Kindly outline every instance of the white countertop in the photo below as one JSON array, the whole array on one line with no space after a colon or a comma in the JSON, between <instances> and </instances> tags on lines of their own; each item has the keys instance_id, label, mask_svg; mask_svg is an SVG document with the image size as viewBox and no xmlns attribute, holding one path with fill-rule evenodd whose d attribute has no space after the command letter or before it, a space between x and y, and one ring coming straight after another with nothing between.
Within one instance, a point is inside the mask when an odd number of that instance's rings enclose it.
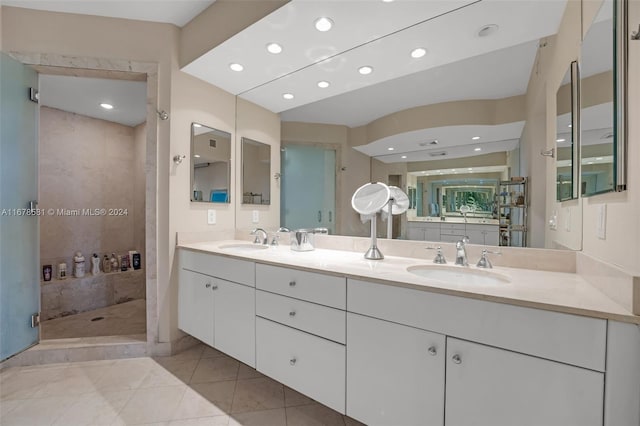
<instances>
[{"instance_id":1,"label":"white countertop","mask_svg":"<svg viewBox=\"0 0 640 426\"><path fill-rule=\"evenodd\" d=\"M255 261L261 263L290 267L372 281L385 284L465 297L568 313L640 324L640 316L636 316L612 300L577 274L502 267L494 267L490 271L510 280L493 284L472 284L463 282L443 281L417 276L407 271L408 267L419 265L433 265L432 260L393 256L387 256L382 260L375 261L364 259L363 253L337 250L319 249L306 252L291 251L288 245L283 245L260 250L240 250L220 248L224 246L234 244L250 244L249 241L226 240L219 241L183 244L177 247ZM445 267L458 269L463 272L464 267L452 265L450 261ZM478 269L473 265L471 269Z\"/></svg>"}]
</instances>

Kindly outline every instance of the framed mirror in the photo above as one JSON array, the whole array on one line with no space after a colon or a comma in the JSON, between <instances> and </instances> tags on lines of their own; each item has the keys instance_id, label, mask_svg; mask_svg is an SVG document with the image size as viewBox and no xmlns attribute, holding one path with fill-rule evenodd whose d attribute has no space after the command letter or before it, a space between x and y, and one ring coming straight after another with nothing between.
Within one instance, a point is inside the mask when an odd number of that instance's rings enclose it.
<instances>
[{"instance_id":1,"label":"framed mirror","mask_svg":"<svg viewBox=\"0 0 640 426\"><path fill-rule=\"evenodd\" d=\"M556 196L557 201L564 201L578 198L578 193L579 167L578 163L579 153L579 145L578 141L579 131L579 99L578 84L579 78L577 61L573 61L568 68L556 94Z\"/></svg>"},{"instance_id":2,"label":"framed mirror","mask_svg":"<svg viewBox=\"0 0 640 426\"><path fill-rule=\"evenodd\" d=\"M230 203L230 184L231 134L197 123L191 123L191 193L190 197L192 202Z\"/></svg>"},{"instance_id":3,"label":"framed mirror","mask_svg":"<svg viewBox=\"0 0 640 426\"><path fill-rule=\"evenodd\" d=\"M267 144L243 137L241 140L242 150L242 204L247 204L270 205L270 187L271 183L270 179L271 161L271 146Z\"/></svg>"},{"instance_id":4,"label":"framed mirror","mask_svg":"<svg viewBox=\"0 0 640 426\"><path fill-rule=\"evenodd\" d=\"M622 30L624 23L622 8L625 2L621 0L604 0L586 34L582 43L580 72L581 135L581 148L580 165L581 171L580 194L585 197L613 191L620 191L626 189L625 174L625 126L624 89L626 66L626 52L622 42L624 36L616 37Z\"/></svg>"}]
</instances>

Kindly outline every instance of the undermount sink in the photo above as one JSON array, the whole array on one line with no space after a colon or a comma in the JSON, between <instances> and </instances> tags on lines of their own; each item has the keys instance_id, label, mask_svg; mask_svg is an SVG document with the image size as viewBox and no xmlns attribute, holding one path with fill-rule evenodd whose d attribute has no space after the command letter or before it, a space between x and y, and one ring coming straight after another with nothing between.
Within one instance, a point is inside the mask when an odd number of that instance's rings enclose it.
<instances>
[{"instance_id":1,"label":"undermount sink","mask_svg":"<svg viewBox=\"0 0 640 426\"><path fill-rule=\"evenodd\" d=\"M419 265L406 268L408 272L418 276L445 282L449 282L480 285L489 285L502 284L510 282L509 278L501 274L489 271L478 269L472 269L472 267L429 265Z\"/></svg>"},{"instance_id":2,"label":"undermount sink","mask_svg":"<svg viewBox=\"0 0 640 426\"><path fill-rule=\"evenodd\" d=\"M237 243L233 244L220 245L222 246L218 247L223 250L238 251L257 251L266 249L270 246L260 244L244 243Z\"/></svg>"}]
</instances>

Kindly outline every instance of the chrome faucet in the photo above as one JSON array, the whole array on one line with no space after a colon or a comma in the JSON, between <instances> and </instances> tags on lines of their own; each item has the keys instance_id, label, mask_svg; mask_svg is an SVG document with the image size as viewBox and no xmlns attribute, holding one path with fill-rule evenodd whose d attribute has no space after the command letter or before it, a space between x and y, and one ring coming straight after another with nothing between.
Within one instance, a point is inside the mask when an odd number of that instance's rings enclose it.
<instances>
[{"instance_id":1,"label":"chrome faucet","mask_svg":"<svg viewBox=\"0 0 640 426\"><path fill-rule=\"evenodd\" d=\"M465 236L456 243L456 256L455 265L469 266L468 261L467 255L466 246L469 242L469 237Z\"/></svg>"},{"instance_id":2,"label":"chrome faucet","mask_svg":"<svg viewBox=\"0 0 640 426\"><path fill-rule=\"evenodd\" d=\"M255 235L254 244L260 244L267 245L268 243L268 235L266 231L264 229L260 228L254 228L250 233L250 235ZM262 239L259 234L260 233L262 233Z\"/></svg>"},{"instance_id":3,"label":"chrome faucet","mask_svg":"<svg viewBox=\"0 0 640 426\"><path fill-rule=\"evenodd\" d=\"M271 243L272 246L276 246L279 245L279 240L280 236L279 234L283 232L289 233L291 232L289 228L284 227L280 227L273 235Z\"/></svg>"},{"instance_id":4,"label":"chrome faucet","mask_svg":"<svg viewBox=\"0 0 640 426\"><path fill-rule=\"evenodd\" d=\"M486 268L488 269L493 268L492 264L487 256L488 253L492 253L497 255L501 255L503 253L494 251L490 251L485 248L485 249L482 250L482 254L476 266L479 268Z\"/></svg>"},{"instance_id":5,"label":"chrome faucet","mask_svg":"<svg viewBox=\"0 0 640 426\"><path fill-rule=\"evenodd\" d=\"M437 250L436 255L433 261L433 263L438 264L446 264L447 262L443 254L442 250L443 249L439 246L435 247L426 247L426 249L433 250Z\"/></svg>"}]
</instances>

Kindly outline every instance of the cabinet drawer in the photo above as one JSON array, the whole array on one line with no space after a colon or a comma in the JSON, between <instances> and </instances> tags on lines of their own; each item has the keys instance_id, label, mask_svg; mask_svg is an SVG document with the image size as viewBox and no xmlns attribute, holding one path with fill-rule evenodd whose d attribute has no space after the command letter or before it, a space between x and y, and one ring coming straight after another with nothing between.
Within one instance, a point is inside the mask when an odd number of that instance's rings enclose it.
<instances>
[{"instance_id":1,"label":"cabinet drawer","mask_svg":"<svg viewBox=\"0 0 640 426\"><path fill-rule=\"evenodd\" d=\"M180 249L179 260L181 268L212 276L239 283L251 286L255 286L255 267L253 262L247 261L204 253Z\"/></svg>"},{"instance_id":2,"label":"cabinet drawer","mask_svg":"<svg viewBox=\"0 0 640 426\"><path fill-rule=\"evenodd\" d=\"M345 397L346 357L345 346L309 334L259 317L256 320L256 357L257 370L294 389L343 414L345 413Z\"/></svg>"},{"instance_id":3,"label":"cabinet drawer","mask_svg":"<svg viewBox=\"0 0 640 426\"><path fill-rule=\"evenodd\" d=\"M348 284L348 311L367 315L456 337L600 371L605 371L606 320L478 300L349 279Z\"/></svg>"},{"instance_id":4,"label":"cabinet drawer","mask_svg":"<svg viewBox=\"0 0 640 426\"><path fill-rule=\"evenodd\" d=\"M463 224L441 223L441 227L440 229L442 234L464 234L465 229L465 225Z\"/></svg>"},{"instance_id":5,"label":"cabinet drawer","mask_svg":"<svg viewBox=\"0 0 640 426\"><path fill-rule=\"evenodd\" d=\"M256 264L256 287L263 290L340 309L345 309L346 305L346 278L326 275L310 272L268 265Z\"/></svg>"},{"instance_id":6,"label":"cabinet drawer","mask_svg":"<svg viewBox=\"0 0 640 426\"><path fill-rule=\"evenodd\" d=\"M346 312L332 308L259 290L256 293L256 315L335 341L345 344Z\"/></svg>"}]
</instances>

